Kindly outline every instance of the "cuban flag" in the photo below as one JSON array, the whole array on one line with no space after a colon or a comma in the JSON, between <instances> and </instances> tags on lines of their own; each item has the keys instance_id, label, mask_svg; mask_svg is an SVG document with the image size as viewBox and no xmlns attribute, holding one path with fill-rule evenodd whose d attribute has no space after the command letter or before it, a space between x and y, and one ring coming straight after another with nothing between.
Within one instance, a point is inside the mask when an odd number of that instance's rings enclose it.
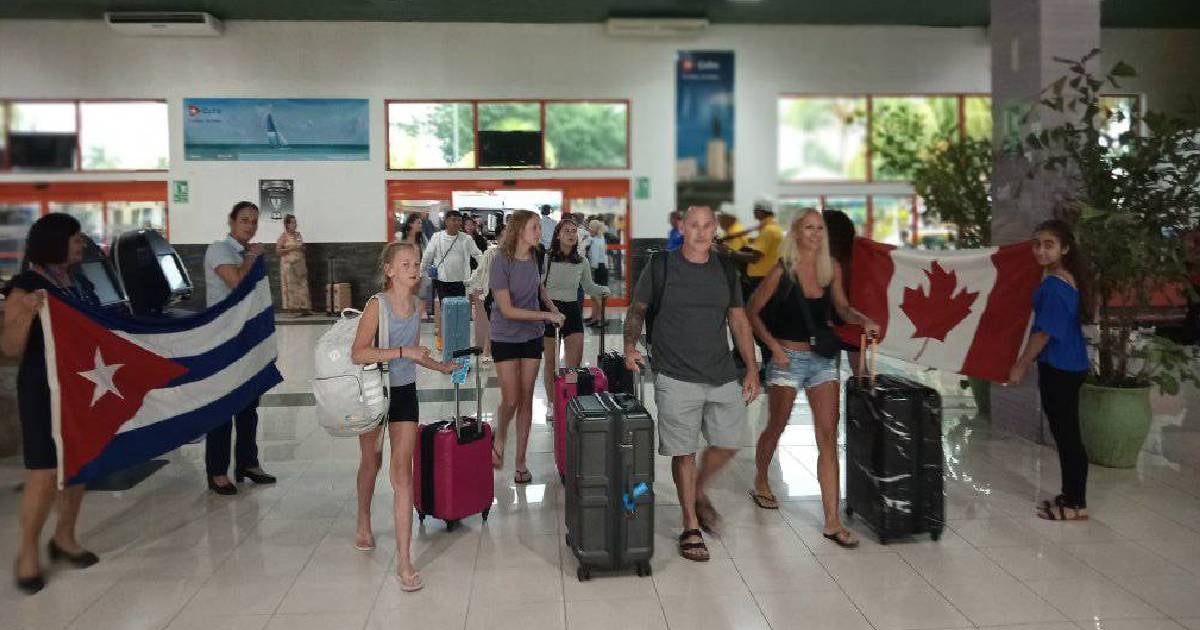
<instances>
[{"instance_id":1,"label":"cuban flag","mask_svg":"<svg viewBox=\"0 0 1200 630\"><path fill-rule=\"evenodd\" d=\"M277 353L272 302L264 262L260 257L244 280L226 299L198 315L182 318L130 318L117 316L54 293L43 304L39 319L44 333L53 430L58 452L58 483L82 483L166 453L215 429L283 379L276 366Z\"/></svg>"},{"instance_id":2,"label":"cuban flag","mask_svg":"<svg viewBox=\"0 0 1200 630\"><path fill-rule=\"evenodd\" d=\"M1004 382L1024 345L1032 316L1033 296L1042 276L1029 242L998 247L953 251L930 251L901 248L856 237L852 257L850 304L881 326L880 353L914 363L996 382Z\"/></svg>"}]
</instances>

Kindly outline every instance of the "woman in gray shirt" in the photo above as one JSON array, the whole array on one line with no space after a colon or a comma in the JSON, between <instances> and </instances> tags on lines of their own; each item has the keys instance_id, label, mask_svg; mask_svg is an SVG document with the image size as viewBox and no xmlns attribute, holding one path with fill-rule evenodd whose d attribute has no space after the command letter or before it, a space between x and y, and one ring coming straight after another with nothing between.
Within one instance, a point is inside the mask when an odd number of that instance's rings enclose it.
<instances>
[{"instance_id":1,"label":"woman in gray shirt","mask_svg":"<svg viewBox=\"0 0 1200 630\"><path fill-rule=\"evenodd\" d=\"M594 283L589 262L580 255L578 246L579 240L578 227L572 218L564 218L557 224L542 272L542 282L555 306L564 315L565 321L557 332L554 326L546 325L544 336L544 367L543 382L545 387L547 404L547 423L551 420L555 405L554 382L557 369L558 347L558 335L562 338L565 347L564 362L567 367L579 367L582 362L584 340L583 335L584 330L582 310L582 302L579 298L580 287L598 302L601 297L609 295L609 289Z\"/></svg>"},{"instance_id":2,"label":"woman in gray shirt","mask_svg":"<svg viewBox=\"0 0 1200 630\"><path fill-rule=\"evenodd\" d=\"M525 485L533 480L526 463L526 454L532 421L532 397L543 347L544 324L561 325L564 320L542 285L534 251L541 241L541 226L536 214L521 209L513 214L506 228L499 252L491 263L489 285L494 301L491 317L491 347L496 370L501 386L501 401L496 415L497 421L493 450L493 467L501 469L508 427L515 416L517 427L514 482Z\"/></svg>"}]
</instances>

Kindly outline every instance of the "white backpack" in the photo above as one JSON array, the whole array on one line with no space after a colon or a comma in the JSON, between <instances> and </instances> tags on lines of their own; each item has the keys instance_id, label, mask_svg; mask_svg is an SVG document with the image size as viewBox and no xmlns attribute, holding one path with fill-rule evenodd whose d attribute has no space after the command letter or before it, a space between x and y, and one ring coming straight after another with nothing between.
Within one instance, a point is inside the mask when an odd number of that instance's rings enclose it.
<instances>
[{"instance_id":1,"label":"white backpack","mask_svg":"<svg viewBox=\"0 0 1200 630\"><path fill-rule=\"evenodd\" d=\"M357 365L350 358L361 312L353 309L344 309L340 319L316 342L314 376L311 382L316 400L316 413L319 424L331 435L338 437L352 437L374 430L387 420L389 401L388 394L389 380L385 364ZM371 297L379 306L379 323L377 335L377 347L388 348L388 303L383 293Z\"/></svg>"}]
</instances>

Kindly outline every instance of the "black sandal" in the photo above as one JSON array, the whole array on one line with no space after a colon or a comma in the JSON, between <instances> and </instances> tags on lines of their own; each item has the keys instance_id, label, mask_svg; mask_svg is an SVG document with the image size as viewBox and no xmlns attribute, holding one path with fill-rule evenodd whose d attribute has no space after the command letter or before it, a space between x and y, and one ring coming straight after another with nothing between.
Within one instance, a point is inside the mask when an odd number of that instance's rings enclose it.
<instances>
[{"instance_id":1,"label":"black sandal","mask_svg":"<svg viewBox=\"0 0 1200 630\"><path fill-rule=\"evenodd\" d=\"M1087 507L1079 507L1068 505L1060 494L1053 501L1047 500L1042 501L1037 510L1037 516L1043 520L1056 521L1088 521L1089 517L1086 511Z\"/></svg>"},{"instance_id":2,"label":"black sandal","mask_svg":"<svg viewBox=\"0 0 1200 630\"><path fill-rule=\"evenodd\" d=\"M531 472L527 470L516 470L514 473L514 483L522 485L531 483L533 479Z\"/></svg>"},{"instance_id":3,"label":"black sandal","mask_svg":"<svg viewBox=\"0 0 1200 630\"><path fill-rule=\"evenodd\" d=\"M853 534L844 528L840 528L838 531L831 533L822 532L824 538L834 542L839 546L844 548L851 549L856 548L859 544L859 540L852 538Z\"/></svg>"},{"instance_id":4,"label":"black sandal","mask_svg":"<svg viewBox=\"0 0 1200 630\"><path fill-rule=\"evenodd\" d=\"M710 558L709 550L703 540L703 536L701 531L697 529L689 529L682 532L679 537L679 552L682 557L691 561L698 562L707 562ZM685 542L692 538L699 539L695 542Z\"/></svg>"}]
</instances>

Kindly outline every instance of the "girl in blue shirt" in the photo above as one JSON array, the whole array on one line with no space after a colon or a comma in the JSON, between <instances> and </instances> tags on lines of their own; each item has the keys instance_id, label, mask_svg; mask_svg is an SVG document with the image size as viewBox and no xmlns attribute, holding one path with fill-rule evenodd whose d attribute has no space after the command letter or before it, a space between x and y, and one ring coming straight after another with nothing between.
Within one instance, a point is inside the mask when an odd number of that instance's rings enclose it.
<instances>
[{"instance_id":1,"label":"girl in blue shirt","mask_svg":"<svg viewBox=\"0 0 1200 630\"><path fill-rule=\"evenodd\" d=\"M1079 392L1090 366L1081 324L1090 312L1090 297L1079 249L1070 227L1062 220L1050 220L1039 225L1035 231L1034 256L1044 270L1043 280L1034 295L1034 321L1026 348L1010 372L1009 383L1019 383L1030 365L1037 361L1039 391L1042 406L1058 449L1062 481L1062 493L1053 499L1042 501L1037 509L1038 516L1046 520L1067 521L1087 520L1086 489L1088 466L1087 455L1081 438L1079 422Z\"/></svg>"}]
</instances>

